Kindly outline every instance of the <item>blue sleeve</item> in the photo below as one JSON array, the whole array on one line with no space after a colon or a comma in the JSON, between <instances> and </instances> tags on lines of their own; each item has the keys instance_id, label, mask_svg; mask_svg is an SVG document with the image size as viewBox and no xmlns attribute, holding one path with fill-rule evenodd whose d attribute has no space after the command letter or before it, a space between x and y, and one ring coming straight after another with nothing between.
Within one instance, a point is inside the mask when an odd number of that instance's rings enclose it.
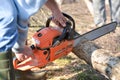
<instances>
[{"instance_id":1,"label":"blue sleeve","mask_svg":"<svg viewBox=\"0 0 120 80\"><path fill-rule=\"evenodd\" d=\"M25 23L24 26L19 24L17 24L18 32L18 38L15 44L12 49L12 50L14 53L18 53L22 52L25 46L26 41L27 39L28 29L27 22L25 26Z\"/></svg>"},{"instance_id":2,"label":"blue sleeve","mask_svg":"<svg viewBox=\"0 0 120 80\"><path fill-rule=\"evenodd\" d=\"M1 0L0 3L0 52L6 51L12 48L16 41L17 41L18 35L17 26L16 28L17 22L16 23L17 19L17 11L15 6L12 0Z\"/></svg>"},{"instance_id":3,"label":"blue sleeve","mask_svg":"<svg viewBox=\"0 0 120 80\"><path fill-rule=\"evenodd\" d=\"M29 19L30 16L34 14L45 4L47 0L14 0L14 2L16 5L17 9L19 13L18 14L19 19L24 20Z\"/></svg>"},{"instance_id":4,"label":"blue sleeve","mask_svg":"<svg viewBox=\"0 0 120 80\"><path fill-rule=\"evenodd\" d=\"M16 43L15 44L12 49L13 51L13 52L17 53L22 52L22 51L24 48L27 37L28 31L28 21L30 17L31 16L37 12L45 3L47 0L14 0L14 2L16 5L17 9L19 13L18 14L17 26L18 30L18 39Z\"/></svg>"}]
</instances>

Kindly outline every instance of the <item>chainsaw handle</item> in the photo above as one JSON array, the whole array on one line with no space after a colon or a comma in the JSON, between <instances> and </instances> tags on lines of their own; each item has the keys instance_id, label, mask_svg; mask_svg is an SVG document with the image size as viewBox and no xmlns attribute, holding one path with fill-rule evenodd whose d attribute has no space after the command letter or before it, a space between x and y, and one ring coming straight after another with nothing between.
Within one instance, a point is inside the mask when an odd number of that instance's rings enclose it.
<instances>
[{"instance_id":1,"label":"chainsaw handle","mask_svg":"<svg viewBox=\"0 0 120 80\"><path fill-rule=\"evenodd\" d=\"M68 20L66 23L66 27L64 27L62 34L56 39L60 41L61 41L66 37L68 32L70 32L70 30L71 30L69 26L71 26L71 24Z\"/></svg>"},{"instance_id":2,"label":"chainsaw handle","mask_svg":"<svg viewBox=\"0 0 120 80\"><path fill-rule=\"evenodd\" d=\"M29 70L35 67L39 66L38 61L37 61L35 57L35 59L30 57L24 60L25 61L19 61L16 57L13 59L13 63L14 69L17 69L23 71Z\"/></svg>"},{"instance_id":3,"label":"chainsaw handle","mask_svg":"<svg viewBox=\"0 0 120 80\"><path fill-rule=\"evenodd\" d=\"M18 63L20 63L20 62L15 56L13 59L13 64L14 68L16 68Z\"/></svg>"},{"instance_id":4,"label":"chainsaw handle","mask_svg":"<svg viewBox=\"0 0 120 80\"><path fill-rule=\"evenodd\" d=\"M73 25L73 28L71 29L75 30L75 22L73 18L69 15L65 13L62 13L65 17L71 21ZM49 27L51 21L53 17L52 17L48 18L48 19L46 23L46 27ZM66 25L67 27L67 22Z\"/></svg>"}]
</instances>

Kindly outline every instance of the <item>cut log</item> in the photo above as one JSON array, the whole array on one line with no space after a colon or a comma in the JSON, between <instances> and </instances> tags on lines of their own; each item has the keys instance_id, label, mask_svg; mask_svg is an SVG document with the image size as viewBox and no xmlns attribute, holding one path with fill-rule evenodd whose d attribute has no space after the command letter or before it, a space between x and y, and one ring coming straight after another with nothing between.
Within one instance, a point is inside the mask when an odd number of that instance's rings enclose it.
<instances>
[{"instance_id":1,"label":"cut log","mask_svg":"<svg viewBox=\"0 0 120 80\"><path fill-rule=\"evenodd\" d=\"M78 44L73 50L73 53L79 57L80 58L84 60L89 64L96 70L100 72L102 74L107 78L111 80L120 80L120 70L119 72L120 68L120 57L118 56L114 56L116 55L107 50L105 50L96 45L95 43L91 42L86 42L82 44Z\"/></svg>"}]
</instances>

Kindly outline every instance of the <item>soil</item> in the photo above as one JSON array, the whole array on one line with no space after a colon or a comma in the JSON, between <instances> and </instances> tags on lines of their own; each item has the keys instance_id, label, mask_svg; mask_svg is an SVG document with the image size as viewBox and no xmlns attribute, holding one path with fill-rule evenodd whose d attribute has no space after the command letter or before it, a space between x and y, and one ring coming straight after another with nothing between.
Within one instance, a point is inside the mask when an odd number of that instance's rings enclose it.
<instances>
[{"instance_id":1,"label":"soil","mask_svg":"<svg viewBox=\"0 0 120 80\"><path fill-rule=\"evenodd\" d=\"M63 58L65 59L67 58L69 60L68 58L70 58L70 62L66 63L68 64L59 65L57 65L61 63L56 64L58 63L54 62L50 64L46 67L48 71L47 80L103 80L107 80L107 79L94 70L82 60L76 57L74 54L71 53L67 56ZM76 25L76 31L77 31L81 34L82 34L95 28L97 27L94 24L93 17L90 13L85 3L84 4L84 0L80 0L79 2L67 4L63 4L61 7L62 11L70 15L74 18ZM116 32L112 32L93 41L94 42L102 48L109 50L113 53L117 53L120 52L120 36L119 31L120 33L120 29L118 26L115 31ZM36 24L42 24L40 23L39 22L40 13L38 13L32 17L32 20L37 23L33 23L33 25L31 20L30 24L31 23L30 25L32 25L36 26ZM109 12L109 7L107 7L107 15L108 13L107 19L107 23L111 22L110 21ZM33 34L35 30L34 31L32 26L29 31L29 35L31 35ZM79 76L81 76L81 74L83 75L87 78L81 79L84 77L82 76L80 79ZM90 77L93 76L91 77L97 76L97 79L94 79ZM29 36L28 41L30 38ZM49 16L44 16L47 17ZM44 25L43 23L42 25Z\"/></svg>"}]
</instances>

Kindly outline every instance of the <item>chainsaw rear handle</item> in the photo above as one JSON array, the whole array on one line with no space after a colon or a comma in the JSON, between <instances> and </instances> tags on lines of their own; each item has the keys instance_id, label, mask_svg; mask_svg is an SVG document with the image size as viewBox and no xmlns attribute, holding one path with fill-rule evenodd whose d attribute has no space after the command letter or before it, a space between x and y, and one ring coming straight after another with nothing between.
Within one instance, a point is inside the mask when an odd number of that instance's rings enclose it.
<instances>
[{"instance_id":1,"label":"chainsaw rear handle","mask_svg":"<svg viewBox=\"0 0 120 80\"><path fill-rule=\"evenodd\" d=\"M17 64L21 63L20 62L15 56L13 59L13 65L15 69L17 66Z\"/></svg>"},{"instance_id":2,"label":"chainsaw rear handle","mask_svg":"<svg viewBox=\"0 0 120 80\"><path fill-rule=\"evenodd\" d=\"M72 29L75 30L75 22L73 18L69 15L65 13L61 13L69 20L70 20L71 23L72 21L72 26L73 24ZM48 18L48 20L46 22L46 27L49 27L51 21L53 17L52 17ZM67 22L66 25L67 27Z\"/></svg>"}]
</instances>

